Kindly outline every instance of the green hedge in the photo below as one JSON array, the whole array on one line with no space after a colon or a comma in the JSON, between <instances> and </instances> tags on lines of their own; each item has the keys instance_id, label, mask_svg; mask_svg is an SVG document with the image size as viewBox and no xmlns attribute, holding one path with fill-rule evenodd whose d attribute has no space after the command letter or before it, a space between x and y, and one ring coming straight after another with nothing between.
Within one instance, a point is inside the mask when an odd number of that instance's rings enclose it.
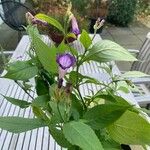
<instances>
[{"instance_id":1,"label":"green hedge","mask_svg":"<svg viewBox=\"0 0 150 150\"><path fill-rule=\"evenodd\" d=\"M137 0L111 0L111 3L110 4L108 18L107 16L108 22L109 22L116 25L122 26L126 26L133 20L136 8L136 6Z\"/></svg>"}]
</instances>

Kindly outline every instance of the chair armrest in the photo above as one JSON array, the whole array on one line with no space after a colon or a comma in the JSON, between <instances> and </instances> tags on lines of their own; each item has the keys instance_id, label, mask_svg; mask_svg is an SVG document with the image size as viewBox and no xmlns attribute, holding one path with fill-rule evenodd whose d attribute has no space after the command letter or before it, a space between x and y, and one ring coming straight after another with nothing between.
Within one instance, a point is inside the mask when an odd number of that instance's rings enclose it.
<instances>
[{"instance_id":1,"label":"chair armrest","mask_svg":"<svg viewBox=\"0 0 150 150\"><path fill-rule=\"evenodd\" d=\"M133 83L137 84L141 84L144 83L142 84L146 83L144 84L149 83L150 83L150 77L143 77L139 78L129 78Z\"/></svg>"},{"instance_id":2,"label":"chair armrest","mask_svg":"<svg viewBox=\"0 0 150 150\"><path fill-rule=\"evenodd\" d=\"M3 51L3 54L10 55L12 55L14 51ZM0 55L2 54L1 52Z\"/></svg>"},{"instance_id":3,"label":"chair armrest","mask_svg":"<svg viewBox=\"0 0 150 150\"><path fill-rule=\"evenodd\" d=\"M133 49L128 49L129 52L132 53L138 54L139 52L139 50Z\"/></svg>"},{"instance_id":4,"label":"chair armrest","mask_svg":"<svg viewBox=\"0 0 150 150\"><path fill-rule=\"evenodd\" d=\"M141 107L142 106L146 105L150 103L150 94L146 95L141 96L143 95L135 97L135 99L138 103Z\"/></svg>"}]
</instances>

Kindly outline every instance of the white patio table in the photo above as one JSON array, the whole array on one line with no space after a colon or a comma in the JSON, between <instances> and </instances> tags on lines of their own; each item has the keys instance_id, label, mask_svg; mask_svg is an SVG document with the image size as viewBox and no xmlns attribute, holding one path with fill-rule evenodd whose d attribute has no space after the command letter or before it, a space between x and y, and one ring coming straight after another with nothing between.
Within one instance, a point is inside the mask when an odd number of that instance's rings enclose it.
<instances>
[{"instance_id":1,"label":"white patio table","mask_svg":"<svg viewBox=\"0 0 150 150\"><path fill-rule=\"evenodd\" d=\"M34 130L19 134L14 134L0 129L0 150L59 150L63 149L59 147L52 137L52 136L49 135L48 128L44 128L34 129ZM18 107L8 102L1 96L0 97L0 116L12 116L29 117L33 117L33 114L30 108L25 109L21 109ZM13 97L21 99L28 99L29 102L30 100L30 96L29 98L27 94L23 93L25 92L12 81L7 79L0 78L0 93L4 95ZM92 76L94 76L101 80L105 80L105 82L109 82L107 77L106 74L104 76L104 71L98 67L99 64L95 62L91 62L90 64L85 64L84 66L80 68L80 72L87 75ZM22 56L22 60L25 60L29 58L27 52L29 50L30 46L30 41L28 36L23 36L21 40L13 54L11 61L15 60L19 57ZM90 94L91 90L96 91L102 87L96 86L91 85L93 84L89 84L82 87L81 86L82 94L85 95ZM131 99L130 100L130 102L137 105L137 104L134 99L134 97L130 92L129 94L125 94L121 93L121 95L125 98ZM72 44L77 48L77 49L82 51L84 49L83 48L77 41ZM113 67L113 71L114 73L119 74L120 72L118 68L114 62ZM43 40L48 44L50 44L50 40L47 36L43 36ZM101 39L102 38L98 35L97 34L93 42L95 42ZM30 93L34 96L36 96L34 93ZM2 73L5 74L5 71Z\"/></svg>"}]
</instances>

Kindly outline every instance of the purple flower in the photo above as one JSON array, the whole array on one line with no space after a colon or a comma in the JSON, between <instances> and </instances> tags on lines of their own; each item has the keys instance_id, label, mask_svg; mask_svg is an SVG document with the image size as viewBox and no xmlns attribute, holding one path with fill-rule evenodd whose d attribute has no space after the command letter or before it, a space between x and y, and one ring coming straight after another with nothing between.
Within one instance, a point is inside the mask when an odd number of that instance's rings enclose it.
<instances>
[{"instance_id":1,"label":"purple flower","mask_svg":"<svg viewBox=\"0 0 150 150\"><path fill-rule=\"evenodd\" d=\"M31 22L33 25L37 24L47 26L49 24L47 22L42 20L35 17L29 12L27 12L26 15L26 19L30 25Z\"/></svg>"},{"instance_id":2,"label":"purple flower","mask_svg":"<svg viewBox=\"0 0 150 150\"><path fill-rule=\"evenodd\" d=\"M80 32L77 22L76 18L75 18L73 15L71 19L72 27L72 31L75 35L79 35L80 33Z\"/></svg>"},{"instance_id":3,"label":"purple flower","mask_svg":"<svg viewBox=\"0 0 150 150\"><path fill-rule=\"evenodd\" d=\"M61 54L57 55L57 59L56 60L60 67L64 70L69 68L74 65L76 61L74 56L73 56L68 53L64 53L66 54Z\"/></svg>"},{"instance_id":4,"label":"purple flower","mask_svg":"<svg viewBox=\"0 0 150 150\"><path fill-rule=\"evenodd\" d=\"M35 18L34 19L32 22L34 24L42 25L47 26L48 26L48 23L45 21Z\"/></svg>"},{"instance_id":5,"label":"purple flower","mask_svg":"<svg viewBox=\"0 0 150 150\"><path fill-rule=\"evenodd\" d=\"M65 74L66 74L68 69L73 66L74 66L74 65L76 61L75 57L69 54L70 53L64 53L66 54L61 54L57 55L56 62L58 63L59 67L59 79L60 79L64 78Z\"/></svg>"}]
</instances>

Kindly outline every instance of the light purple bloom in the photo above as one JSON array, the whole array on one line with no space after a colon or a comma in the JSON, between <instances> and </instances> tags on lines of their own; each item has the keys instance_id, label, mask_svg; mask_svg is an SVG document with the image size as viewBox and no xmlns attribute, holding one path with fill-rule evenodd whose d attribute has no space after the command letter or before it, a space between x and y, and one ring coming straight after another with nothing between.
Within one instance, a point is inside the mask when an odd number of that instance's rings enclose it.
<instances>
[{"instance_id":1,"label":"light purple bloom","mask_svg":"<svg viewBox=\"0 0 150 150\"><path fill-rule=\"evenodd\" d=\"M69 54L70 53L64 53L66 54L61 54L57 55L56 62L58 63L59 67L59 79L60 79L64 78L65 74L66 74L68 69L73 66L74 66L74 65L76 61L75 57Z\"/></svg>"},{"instance_id":2,"label":"light purple bloom","mask_svg":"<svg viewBox=\"0 0 150 150\"><path fill-rule=\"evenodd\" d=\"M57 59L56 60L60 67L64 70L69 68L74 65L76 61L74 56L73 56L68 53L64 53L66 54L61 54L57 55Z\"/></svg>"},{"instance_id":3,"label":"light purple bloom","mask_svg":"<svg viewBox=\"0 0 150 150\"><path fill-rule=\"evenodd\" d=\"M80 33L80 32L76 18L75 18L73 15L71 19L72 27L72 31L75 35L79 35Z\"/></svg>"}]
</instances>

